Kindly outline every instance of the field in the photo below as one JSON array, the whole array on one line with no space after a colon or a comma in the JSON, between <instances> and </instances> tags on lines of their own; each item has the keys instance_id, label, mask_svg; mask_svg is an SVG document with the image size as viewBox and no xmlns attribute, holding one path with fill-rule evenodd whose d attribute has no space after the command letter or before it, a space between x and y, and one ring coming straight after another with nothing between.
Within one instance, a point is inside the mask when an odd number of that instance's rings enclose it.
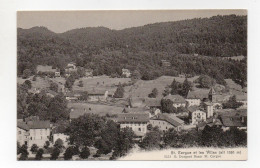
<instances>
[{"instance_id":1,"label":"field","mask_svg":"<svg viewBox=\"0 0 260 168\"><path fill-rule=\"evenodd\" d=\"M48 80L38 77L37 76L36 81L32 81L32 77L31 77L28 79L17 78L17 83L20 84L24 83L25 80L30 80L32 84L32 89L37 88L41 89L45 89L49 87L50 85Z\"/></svg>"},{"instance_id":2,"label":"field","mask_svg":"<svg viewBox=\"0 0 260 168\"><path fill-rule=\"evenodd\" d=\"M185 78L176 77L166 76L162 76L154 80L146 81L140 80L136 82L133 86L129 86L125 87L125 92L126 90L125 97L131 96L134 97L148 97L148 94L154 89L152 88L157 88L158 92L158 97L161 98L162 96L162 94L166 86L171 84L174 79L177 81L182 83L185 79ZM187 80L192 82L198 78L198 76L196 76L192 78L187 78L189 79Z\"/></svg>"},{"instance_id":3,"label":"field","mask_svg":"<svg viewBox=\"0 0 260 168\"><path fill-rule=\"evenodd\" d=\"M68 105L68 108L72 108L74 109L72 113L71 114L72 117L77 117L87 113L91 114L92 113L97 114L101 116L105 116L108 112L109 115L113 115L121 113L123 111L123 107L118 106L114 106L102 104L86 103L74 103L70 102Z\"/></svg>"},{"instance_id":4,"label":"field","mask_svg":"<svg viewBox=\"0 0 260 168\"><path fill-rule=\"evenodd\" d=\"M113 93L116 89L118 84L121 83L121 84L131 82L131 79L129 78L111 78L107 76L95 76L97 77L93 77L86 78L88 77L82 78L81 78L78 80L76 80L73 86L73 90L89 90L95 88L102 90L108 90L108 91ZM78 85L80 80L81 81L83 82L83 87L79 87Z\"/></svg>"}]
</instances>

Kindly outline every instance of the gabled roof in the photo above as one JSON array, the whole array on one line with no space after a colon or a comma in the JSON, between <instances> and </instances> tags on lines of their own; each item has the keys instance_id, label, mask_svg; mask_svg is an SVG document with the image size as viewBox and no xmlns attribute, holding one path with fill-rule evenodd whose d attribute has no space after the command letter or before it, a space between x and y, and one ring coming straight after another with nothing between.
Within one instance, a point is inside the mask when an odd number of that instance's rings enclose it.
<instances>
[{"instance_id":1,"label":"gabled roof","mask_svg":"<svg viewBox=\"0 0 260 168\"><path fill-rule=\"evenodd\" d=\"M196 106L191 106L187 108L189 112L193 112L197 110L200 110L200 107Z\"/></svg>"},{"instance_id":2,"label":"gabled roof","mask_svg":"<svg viewBox=\"0 0 260 168\"><path fill-rule=\"evenodd\" d=\"M161 105L161 100L160 99L152 98L146 98L144 104L145 102L146 106L151 107L160 107Z\"/></svg>"},{"instance_id":3,"label":"gabled roof","mask_svg":"<svg viewBox=\"0 0 260 168\"><path fill-rule=\"evenodd\" d=\"M162 120L167 122L176 127L182 125L184 122L180 119L176 117L170 117L164 114L159 114L151 118L151 120Z\"/></svg>"},{"instance_id":4,"label":"gabled roof","mask_svg":"<svg viewBox=\"0 0 260 168\"><path fill-rule=\"evenodd\" d=\"M25 122L17 122L17 127L27 131L29 131L30 128L29 127Z\"/></svg>"},{"instance_id":5,"label":"gabled roof","mask_svg":"<svg viewBox=\"0 0 260 168\"><path fill-rule=\"evenodd\" d=\"M215 95L216 93L216 92L212 86L209 92L209 95Z\"/></svg>"},{"instance_id":6,"label":"gabled roof","mask_svg":"<svg viewBox=\"0 0 260 168\"><path fill-rule=\"evenodd\" d=\"M187 99L203 99L208 97L208 95L207 94L203 94L200 92L193 91L189 91L187 97Z\"/></svg>"},{"instance_id":7,"label":"gabled roof","mask_svg":"<svg viewBox=\"0 0 260 168\"><path fill-rule=\"evenodd\" d=\"M50 128L50 121L43 121L37 120L39 121L33 121L23 122L19 122L17 123L17 127L18 127L25 130L34 129L43 129Z\"/></svg>"},{"instance_id":8,"label":"gabled roof","mask_svg":"<svg viewBox=\"0 0 260 168\"><path fill-rule=\"evenodd\" d=\"M183 97L179 95L174 95L168 94L170 95L165 96L164 99L169 99L174 103L186 103L185 99Z\"/></svg>"},{"instance_id":9,"label":"gabled roof","mask_svg":"<svg viewBox=\"0 0 260 168\"><path fill-rule=\"evenodd\" d=\"M120 123L127 122L149 122L149 113L120 113L122 114L118 114L118 119L116 120Z\"/></svg>"},{"instance_id":10,"label":"gabled roof","mask_svg":"<svg viewBox=\"0 0 260 168\"><path fill-rule=\"evenodd\" d=\"M221 116L221 120L224 126L229 127L244 127L247 125L244 123L242 123L241 118L238 116Z\"/></svg>"}]
</instances>

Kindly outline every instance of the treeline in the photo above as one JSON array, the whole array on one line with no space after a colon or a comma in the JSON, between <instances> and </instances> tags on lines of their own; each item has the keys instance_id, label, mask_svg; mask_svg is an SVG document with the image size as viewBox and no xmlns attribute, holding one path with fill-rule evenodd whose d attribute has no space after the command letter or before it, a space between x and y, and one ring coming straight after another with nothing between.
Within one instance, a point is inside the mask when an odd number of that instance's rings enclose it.
<instances>
[{"instance_id":1,"label":"treeline","mask_svg":"<svg viewBox=\"0 0 260 168\"><path fill-rule=\"evenodd\" d=\"M56 34L42 27L38 27L27 30L18 29L18 76L21 76L26 69L30 69L34 75L36 65L41 64L51 65L62 69L69 61L75 61L78 66L94 69L93 75L98 75L121 76L121 68L127 68L133 71L138 70L141 74L143 79L150 80L162 75L166 75L175 76L181 73L196 75L205 74L210 76L219 81L223 81L223 78L231 78L241 85L245 85L246 81L246 60L240 61L224 60L218 57L243 55L247 56L247 16L240 16L231 15L227 16L217 16L209 18L185 20L175 22L159 23L117 31L108 29L103 27L93 28L84 28L72 30L61 34ZM161 66L161 59L169 60L172 66L165 68ZM199 56L194 56L194 54L199 54Z\"/></svg>"},{"instance_id":2,"label":"treeline","mask_svg":"<svg viewBox=\"0 0 260 168\"><path fill-rule=\"evenodd\" d=\"M49 120L52 122L56 122L60 120L68 120L69 118L69 110L67 107L67 101L65 97L62 93L60 93L54 97L48 97L44 90L39 93L35 94L28 92L30 88L29 84L26 81L25 83L17 86L17 117L20 118L25 118L31 116L38 116L42 120Z\"/></svg>"}]
</instances>

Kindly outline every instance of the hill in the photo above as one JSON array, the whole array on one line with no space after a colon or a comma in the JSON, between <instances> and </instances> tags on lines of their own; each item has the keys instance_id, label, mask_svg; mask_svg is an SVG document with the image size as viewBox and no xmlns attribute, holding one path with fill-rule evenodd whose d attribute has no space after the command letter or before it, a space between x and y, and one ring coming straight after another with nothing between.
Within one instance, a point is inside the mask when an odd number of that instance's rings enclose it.
<instances>
[{"instance_id":1,"label":"hill","mask_svg":"<svg viewBox=\"0 0 260 168\"><path fill-rule=\"evenodd\" d=\"M18 51L18 76L22 76L24 69L30 69L34 75L35 71L35 66L39 64L45 65L51 65L62 69L69 61L74 61L80 66L94 69L94 75L102 75L121 74L121 69L126 68L132 70L139 70L143 76L148 71L151 79L164 75L176 76L181 73L185 73L194 75L207 74L218 79L231 78L235 81L242 83L247 79L240 76L246 74L246 60L239 61L218 59L220 57L243 55L247 55L247 16L227 15L229 16L216 16L209 18L201 18L172 22L156 23L138 27L129 28L121 30L113 30L103 27L74 29L63 33L55 33L43 27L35 27L27 30L18 28L18 35L17 39ZM166 69L161 66L161 59L169 60L173 66ZM189 57L195 54L209 56L207 57ZM187 57L179 56L186 53ZM220 69L224 73L219 73ZM236 66L240 67L239 70Z\"/></svg>"}]
</instances>

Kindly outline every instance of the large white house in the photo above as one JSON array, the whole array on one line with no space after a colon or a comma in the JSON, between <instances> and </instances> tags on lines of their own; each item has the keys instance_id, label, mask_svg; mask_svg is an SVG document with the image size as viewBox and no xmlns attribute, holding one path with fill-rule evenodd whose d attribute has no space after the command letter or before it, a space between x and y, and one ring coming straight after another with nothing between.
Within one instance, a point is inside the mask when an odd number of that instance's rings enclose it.
<instances>
[{"instance_id":1,"label":"large white house","mask_svg":"<svg viewBox=\"0 0 260 168\"><path fill-rule=\"evenodd\" d=\"M123 113L118 115L117 121L120 125L120 129L126 128L127 127L132 129L136 136L141 138L144 137L147 131L147 126L149 122L149 113L143 113L139 112L141 113Z\"/></svg>"},{"instance_id":2,"label":"large white house","mask_svg":"<svg viewBox=\"0 0 260 168\"><path fill-rule=\"evenodd\" d=\"M21 145L25 144L29 147L35 144L40 147L43 147L45 143L45 142L50 140L50 136L51 128L50 121L47 121L36 120L32 121L28 121L26 122L22 121L18 121L17 126L17 133L18 141L20 144Z\"/></svg>"},{"instance_id":3,"label":"large white house","mask_svg":"<svg viewBox=\"0 0 260 168\"><path fill-rule=\"evenodd\" d=\"M166 96L162 99L168 100L166 99L168 99L172 101L173 102L173 106L176 108L181 107L185 107L186 106L186 102L184 98L182 96L178 95L172 95L170 94Z\"/></svg>"},{"instance_id":4,"label":"large white house","mask_svg":"<svg viewBox=\"0 0 260 168\"><path fill-rule=\"evenodd\" d=\"M171 128L175 129L177 131L181 131L183 129L184 121L175 116L166 114L159 114L155 116L150 119L150 123L151 123L153 127L154 127L158 126L157 127L164 132Z\"/></svg>"}]
</instances>

